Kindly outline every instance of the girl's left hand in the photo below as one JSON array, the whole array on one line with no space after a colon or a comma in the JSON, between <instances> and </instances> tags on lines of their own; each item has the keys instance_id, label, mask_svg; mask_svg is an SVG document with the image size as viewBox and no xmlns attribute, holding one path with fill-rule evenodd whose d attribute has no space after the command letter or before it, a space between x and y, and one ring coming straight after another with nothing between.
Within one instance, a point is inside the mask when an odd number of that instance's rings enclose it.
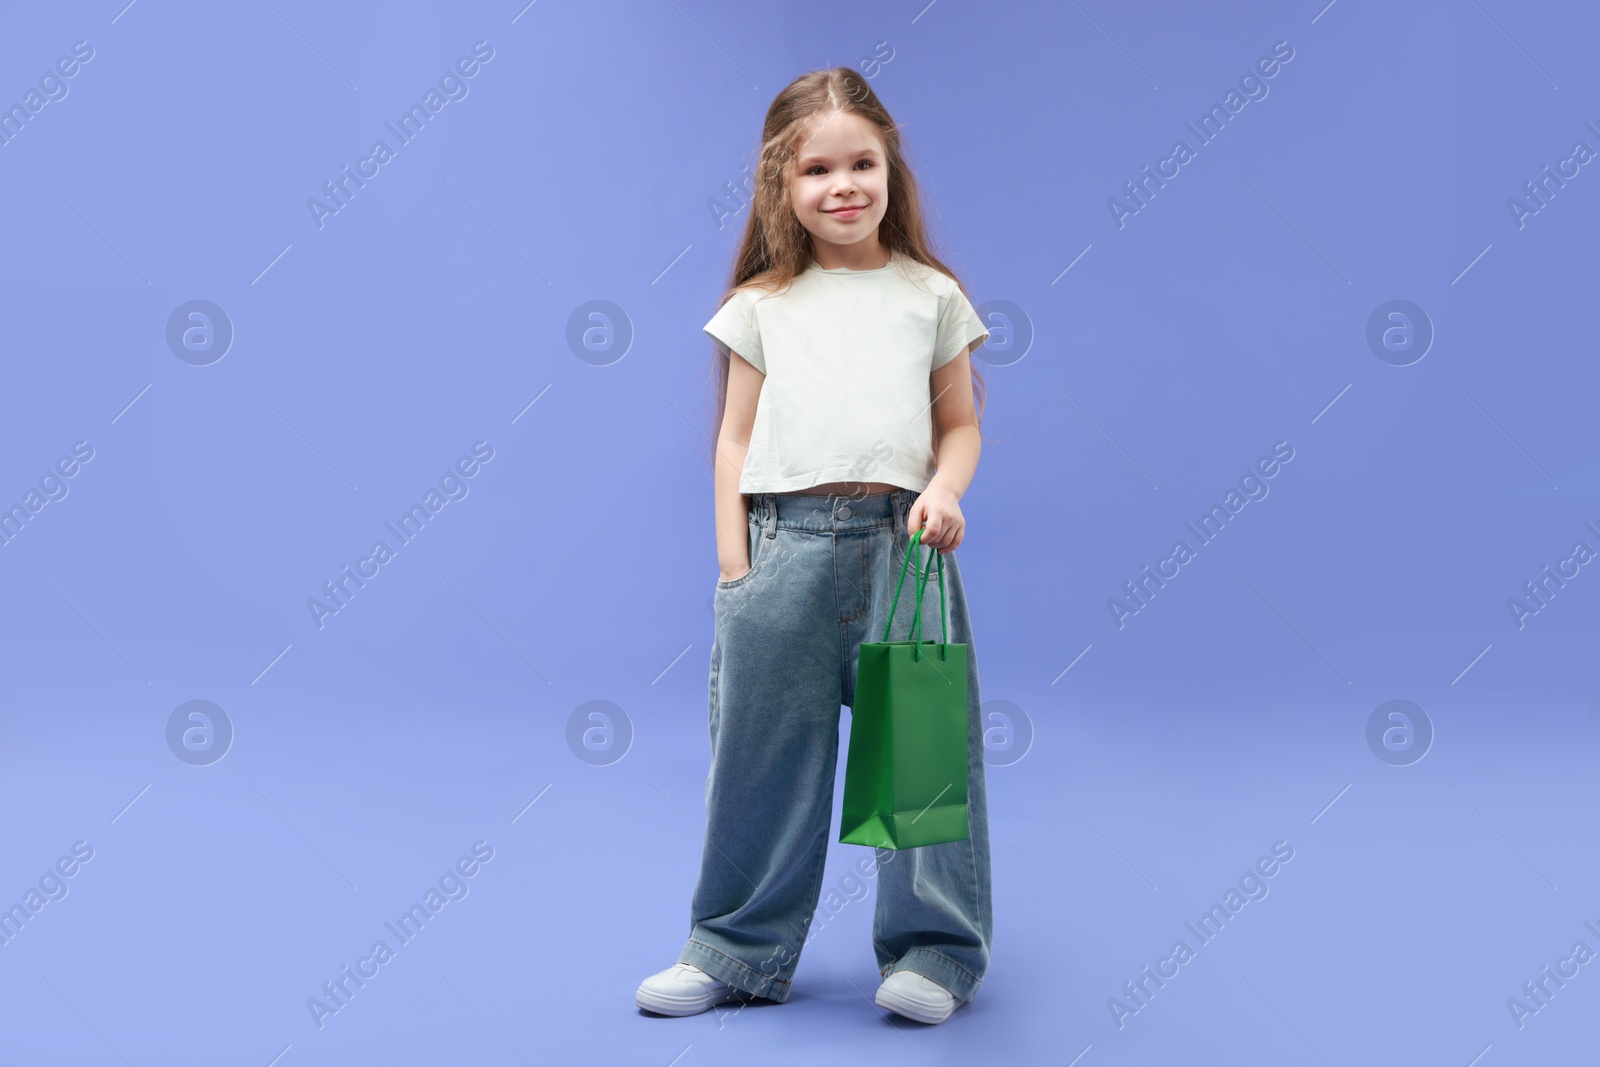
<instances>
[{"instance_id":1,"label":"girl's left hand","mask_svg":"<svg viewBox=\"0 0 1600 1067\"><path fill-rule=\"evenodd\" d=\"M942 554L952 551L962 542L966 524L955 494L947 490L930 487L917 498L908 511L908 534L915 534L920 528L924 531L917 544L938 549Z\"/></svg>"}]
</instances>

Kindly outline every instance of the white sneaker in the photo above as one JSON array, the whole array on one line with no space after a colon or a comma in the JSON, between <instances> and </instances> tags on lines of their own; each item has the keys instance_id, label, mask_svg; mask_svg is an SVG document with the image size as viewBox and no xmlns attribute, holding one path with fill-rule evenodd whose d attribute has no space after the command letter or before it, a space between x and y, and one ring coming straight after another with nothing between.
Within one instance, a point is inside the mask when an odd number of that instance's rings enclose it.
<instances>
[{"instance_id":1,"label":"white sneaker","mask_svg":"<svg viewBox=\"0 0 1600 1067\"><path fill-rule=\"evenodd\" d=\"M663 1015L686 1016L700 1013L718 1004L745 999L749 996L691 964L677 963L645 979L636 991L636 1002L639 1007Z\"/></svg>"},{"instance_id":2,"label":"white sneaker","mask_svg":"<svg viewBox=\"0 0 1600 1067\"><path fill-rule=\"evenodd\" d=\"M946 989L926 976L907 969L900 969L888 976L881 984L875 997L875 1003L904 1017L924 1023L935 1024L946 1020L957 1005L954 996Z\"/></svg>"}]
</instances>

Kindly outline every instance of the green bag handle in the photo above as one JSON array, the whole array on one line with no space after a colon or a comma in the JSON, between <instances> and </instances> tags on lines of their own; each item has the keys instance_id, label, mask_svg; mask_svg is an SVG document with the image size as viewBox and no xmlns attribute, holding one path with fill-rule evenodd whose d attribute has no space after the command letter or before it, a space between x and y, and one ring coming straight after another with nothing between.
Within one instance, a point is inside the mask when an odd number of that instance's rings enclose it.
<instances>
[{"instance_id":1,"label":"green bag handle","mask_svg":"<svg viewBox=\"0 0 1600 1067\"><path fill-rule=\"evenodd\" d=\"M935 548L931 554L925 570L920 570L917 584L916 613L910 633L914 659L920 660L920 643L921 603L928 578L937 561L941 604L941 634L940 659L947 659L945 646L948 642L948 630L944 615L945 595L942 556ZM911 556L920 553L916 551L923 530L919 530L911 536L902 566L882 640L887 643L894 614Z\"/></svg>"}]
</instances>

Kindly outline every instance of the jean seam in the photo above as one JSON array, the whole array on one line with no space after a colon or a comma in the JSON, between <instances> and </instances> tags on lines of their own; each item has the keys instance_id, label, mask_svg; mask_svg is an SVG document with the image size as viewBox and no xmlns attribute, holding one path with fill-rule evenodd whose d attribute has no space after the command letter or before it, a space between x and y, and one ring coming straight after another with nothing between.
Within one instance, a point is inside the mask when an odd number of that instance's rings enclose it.
<instances>
[{"instance_id":1,"label":"jean seam","mask_svg":"<svg viewBox=\"0 0 1600 1067\"><path fill-rule=\"evenodd\" d=\"M831 813L829 820L824 824L822 836L823 844L821 855L814 864L815 872L811 889L806 900L816 900L820 892L820 885L825 872L826 848L831 827ZM795 954L797 965L799 955L809 943L811 938L811 924L815 914L815 905L813 905L802 940ZM831 807L831 795L829 801Z\"/></svg>"},{"instance_id":2,"label":"jean seam","mask_svg":"<svg viewBox=\"0 0 1600 1067\"><path fill-rule=\"evenodd\" d=\"M871 597L867 594L866 590L858 586L856 591L861 594L862 606L858 611L848 618L840 617L839 622L843 624L850 624L868 614L873 606ZM859 574L868 575L868 563L870 538L860 538L860 563Z\"/></svg>"},{"instance_id":3,"label":"jean seam","mask_svg":"<svg viewBox=\"0 0 1600 1067\"><path fill-rule=\"evenodd\" d=\"M820 857L813 863L814 875L810 892L806 899L815 901L820 891L820 886L825 870L827 838L832 816L823 826L823 846ZM792 950L794 964L797 968L799 958L810 941L810 925L816 910L814 905L797 947ZM774 980L789 984L790 979L779 979L775 976L769 976ZM769 977L761 970L762 977ZM780 949L788 947L780 945Z\"/></svg>"},{"instance_id":4,"label":"jean seam","mask_svg":"<svg viewBox=\"0 0 1600 1067\"><path fill-rule=\"evenodd\" d=\"M969 860L972 871L970 890L978 906L976 910L980 926L979 933L980 940L989 938L987 930L992 929L992 901L980 892L978 869L976 863L976 849L970 846L972 834L972 814L969 806ZM978 751L976 755L977 774L984 774L981 699L981 689L977 683L978 671L970 617L964 617L965 623L961 637L968 646L969 684L970 692L979 694L978 721ZM973 756L969 749L969 791L971 787L971 779L977 775L970 769ZM986 780L983 793L987 797Z\"/></svg>"}]
</instances>

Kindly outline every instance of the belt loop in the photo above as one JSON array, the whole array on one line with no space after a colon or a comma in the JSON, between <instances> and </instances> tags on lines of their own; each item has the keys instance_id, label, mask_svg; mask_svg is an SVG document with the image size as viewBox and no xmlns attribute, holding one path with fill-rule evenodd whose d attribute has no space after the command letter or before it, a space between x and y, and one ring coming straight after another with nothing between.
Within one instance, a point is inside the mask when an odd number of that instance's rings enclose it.
<instances>
[{"instance_id":1,"label":"belt loop","mask_svg":"<svg viewBox=\"0 0 1600 1067\"><path fill-rule=\"evenodd\" d=\"M763 520L763 530L765 538L772 539L776 537L776 502L772 493L767 493L762 495L764 511Z\"/></svg>"}]
</instances>

